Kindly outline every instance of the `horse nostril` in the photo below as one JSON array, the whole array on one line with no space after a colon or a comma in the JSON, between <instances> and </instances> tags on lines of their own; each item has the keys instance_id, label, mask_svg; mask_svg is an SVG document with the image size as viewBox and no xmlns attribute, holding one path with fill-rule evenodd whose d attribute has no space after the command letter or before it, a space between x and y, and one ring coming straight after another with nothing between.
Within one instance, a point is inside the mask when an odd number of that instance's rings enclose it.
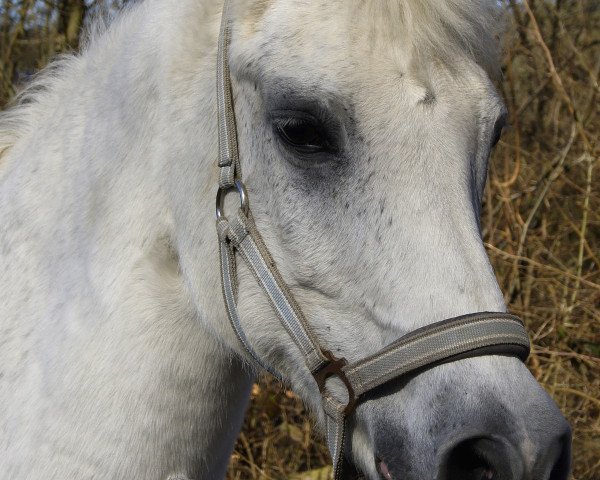
<instances>
[{"instance_id":1,"label":"horse nostril","mask_svg":"<svg viewBox=\"0 0 600 480\"><path fill-rule=\"evenodd\" d=\"M490 438L480 437L462 441L451 450L447 459L445 480L514 480L511 466L515 460L513 452L501 442Z\"/></svg>"}]
</instances>

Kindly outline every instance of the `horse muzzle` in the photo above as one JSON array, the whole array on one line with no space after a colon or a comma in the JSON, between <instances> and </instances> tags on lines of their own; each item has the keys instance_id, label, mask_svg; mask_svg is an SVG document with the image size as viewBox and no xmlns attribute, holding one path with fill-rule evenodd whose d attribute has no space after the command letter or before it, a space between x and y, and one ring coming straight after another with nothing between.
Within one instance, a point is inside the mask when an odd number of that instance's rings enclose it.
<instances>
[{"instance_id":1,"label":"horse muzzle","mask_svg":"<svg viewBox=\"0 0 600 480\"><path fill-rule=\"evenodd\" d=\"M353 448L362 451L354 452L353 457L366 478L376 480L566 480L570 474L571 451L571 429L556 405L542 389L533 385L534 380L523 366L506 357L468 359L438 367L397 385L392 385L374 395L358 407L356 427L368 441L359 441L360 434L353 436ZM502 377L507 378L505 385L497 381L494 374L482 375L493 366L500 367ZM512 368L512 377L505 377Z\"/></svg>"}]
</instances>

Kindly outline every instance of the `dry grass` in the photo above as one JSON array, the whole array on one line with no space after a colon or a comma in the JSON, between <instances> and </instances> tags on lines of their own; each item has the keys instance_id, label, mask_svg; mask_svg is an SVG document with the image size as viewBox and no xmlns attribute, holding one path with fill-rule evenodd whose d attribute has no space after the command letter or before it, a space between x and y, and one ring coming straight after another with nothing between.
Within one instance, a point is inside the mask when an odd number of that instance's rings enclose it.
<instances>
[{"instance_id":1,"label":"dry grass","mask_svg":"<svg viewBox=\"0 0 600 480\"><path fill-rule=\"evenodd\" d=\"M486 244L510 309L526 320L534 345L528 365L537 378L551 394L569 419L574 429L574 480L599 480L600 476L600 192L597 179L600 172L598 137L600 126L600 88L598 82L600 67L600 6L597 0L510 1L505 5L510 28L507 36L502 81L499 87L508 103L511 127L493 153L482 221ZM227 479L326 478L327 472L317 470L329 464L328 454L321 439L315 436L311 422L298 399L267 378L255 387L250 408L231 460ZM27 18L30 26L14 24L20 15L4 15L0 29L0 73L0 103L13 93L17 70L42 66L48 52L60 51L62 43L43 35L56 35L57 29L45 22L43 31L31 30L31 12L27 11L27 0L0 0ZM312 472L308 477L298 472Z\"/></svg>"}]
</instances>

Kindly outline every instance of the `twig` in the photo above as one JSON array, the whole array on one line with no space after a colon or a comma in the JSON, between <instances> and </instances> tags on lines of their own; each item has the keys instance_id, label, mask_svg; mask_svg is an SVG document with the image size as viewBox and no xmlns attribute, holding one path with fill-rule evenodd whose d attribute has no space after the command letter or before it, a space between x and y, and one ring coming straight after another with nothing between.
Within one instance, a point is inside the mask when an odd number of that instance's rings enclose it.
<instances>
[{"instance_id":1,"label":"twig","mask_svg":"<svg viewBox=\"0 0 600 480\"><path fill-rule=\"evenodd\" d=\"M530 263L540 268L545 269L572 279L577 279L577 276L567 271L561 270L552 266L543 264L527 257L521 256L520 257L500 249L488 243L484 243L485 247L503 257L514 260L517 259L525 263ZM595 283L581 277L579 277L580 282L592 288L600 291L600 284Z\"/></svg>"},{"instance_id":2,"label":"twig","mask_svg":"<svg viewBox=\"0 0 600 480\"><path fill-rule=\"evenodd\" d=\"M533 345L532 347L532 351L539 355L556 356L570 358L575 358L584 361L593 363L600 364L600 358L575 352L557 351Z\"/></svg>"},{"instance_id":3,"label":"twig","mask_svg":"<svg viewBox=\"0 0 600 480\"><path fill-rule=\"evenodd\" d=\"M555 386L554 390L556 391L560 391L582 397L583 398L587 400L600 406L600 400L596 398L591 396L582 391L567 387L559 386Z\"/></svg>"},{"instance_id":4,"label":"twig","mask_svg":"<svg viewBox=\"0 0 600 480\"><path fill-rule=\"evenodd\" d=\"M513 279L518 278L517 272L518 268L519 258L522 257L525 241L530 226L552 183L559 175L563 167L564 162L570 150L574 140L576 131L573 126L569 140L562 152L556 165L550 174L535 202L522 228L519 242L513 266L514 275ZM513 281L510 286L509 295L512 296L518 283L517 281Z\"/></svg>"},{"instance_id":5,"label":"twig","mask_svg":"<svg viewBox=\"0 0 600 480\"><path fill-rule=\"evenodd\" d=\"M583 265L583 255L586 239L586 234L588 222L588 216L591 191L594 162L592 156L587 155L588 166L586 176L586 191L584 199L582 220L580 232L580 238L577 261L577 265L575 285L571 300L571 308L573 308L576 302L579 288Z\"/></svg>"},{"instance_id":6,"label":"twig","mask_svg":"<svg viewBox=\"0 0 600 480\"><path fill-rule=\"evenodd\" d=\"M558 90L565 102L576 124L578 132L582 140L587 151L591 153L592 151L592 147L578 115L574 105L563 84L562 80L558 74L550 51L542 36L540 29L534 14L529 4L528 0L523 0L523 4L529 16L535 36L546 57L552 78Z\"/></svg>"}]
</instances>

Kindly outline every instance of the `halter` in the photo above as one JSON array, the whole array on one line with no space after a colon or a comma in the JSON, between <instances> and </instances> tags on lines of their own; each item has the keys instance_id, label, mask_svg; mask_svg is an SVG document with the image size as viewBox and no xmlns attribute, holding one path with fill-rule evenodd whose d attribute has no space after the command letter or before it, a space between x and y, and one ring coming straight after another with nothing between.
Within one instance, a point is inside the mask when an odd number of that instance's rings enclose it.
<instances>
[{"instance_id":1,"label":"halter","mask_svg":"<svg viewBox=\"0 0 600 480\"><path fill-rule=\"evenodd\" d=\"M347 420L364 394L394 379L446 362L468 357L497 354L515 356L524 361L529 353L529 338L519 317L500 312L480 312L447 319L416 330L400 338L378 352L351 364L322 348L277 267L258 231L250 211L248 195L242 179L239 156L228 59L228 48L231 36L229 2L225 0L222 16L218 48L217 77L219 167L220 171L216 205L217 229L219 241L221 276L224 300L230 323L244 347L257 364L278 378L282 377L257 354L244 332L237 309L237 281L236 252L243 258L266 294L281 323L302 354L307 368L313 376L321 394L326 421L326 437L333 463L335 480L358 474L345 458L344 451L347 430ZM237 191L241 206L233 217L226 217L224 213L224 198L231 191ZM327 380L336 376L346 388L348 400L344 403L332 395L327 386Z\"/></svg>"}]
</instances>

